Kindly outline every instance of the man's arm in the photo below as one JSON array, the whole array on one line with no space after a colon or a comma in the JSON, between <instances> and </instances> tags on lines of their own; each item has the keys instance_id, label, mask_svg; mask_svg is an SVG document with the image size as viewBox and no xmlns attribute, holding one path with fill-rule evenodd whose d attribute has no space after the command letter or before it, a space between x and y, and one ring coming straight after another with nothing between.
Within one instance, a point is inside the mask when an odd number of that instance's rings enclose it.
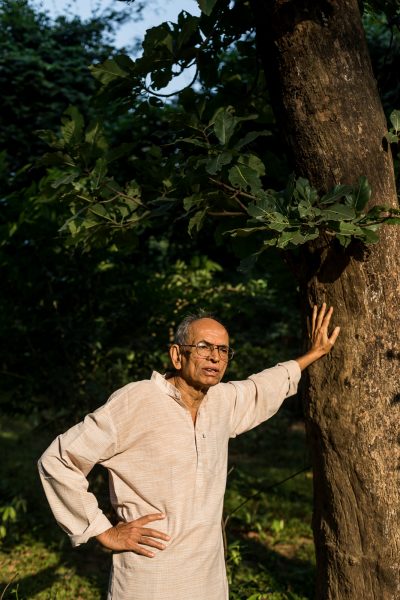
<instances>
[{"instance_id":1,"label":"man's arm","mask_svg":"<svg viewBox=\"0 0 400 600\"><path fill-rule=\"evenodd\" d=\"M145 515L131 522L121 523L114 527L100 509L95 497L88 489L87 476L94 464L99 463L107 464L107 460L118 452L116 441L117 436L113 426L113 421L107 407L106 406L87 416L83 422L73 427L54 441L39 460L38 466L41 479L49 504L58 523L69 536L74 547L86 542L93 536L105 547L115 550L129 550L152 558L154 554L148 546L162 550L166 546L157 540L169 541L169 536L162 532L144 527L149 523L166 517L161 513Z\"/></svg>"},{"instance_id":2,"label":"man's arm","mask_svg":"<svg viewBox=\"0 0 400 600\"><path fill-rule=\"evenodd\" d=\"M295 360L299 364L301 371L320 358L329 353L335 343L340 331L340 327L336 326L330 336L328 333L329 326L333 311L333 307L330 307L328 311L326 309L327 307L324 302L319 310L316 304L313 308L310 337L311 346L308 352Z\"/></svg>"}]
</instances>

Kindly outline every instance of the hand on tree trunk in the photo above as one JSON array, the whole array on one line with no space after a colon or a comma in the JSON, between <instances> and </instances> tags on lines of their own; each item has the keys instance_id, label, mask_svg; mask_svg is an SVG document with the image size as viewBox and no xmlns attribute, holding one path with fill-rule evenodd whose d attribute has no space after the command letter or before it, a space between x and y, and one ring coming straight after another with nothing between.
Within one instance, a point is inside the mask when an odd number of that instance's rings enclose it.
<instances>
[{"instance_id":1,"label":"hand on tree trunk","mask_svg":"<svg viewBox=\"0 0 400 600\"><path fill-rule=\"evenodd\" d=\"M340 327L336 326L330 336L328 331L333 309L331 306L327 312L325 303L324 302L319 310L318 306L314 305L312 317L310 338L311 346L309 351L304 355L296 359L302 370L323 356L329 353L335 343L340 331Z\"/></svg>"}]
</instances>

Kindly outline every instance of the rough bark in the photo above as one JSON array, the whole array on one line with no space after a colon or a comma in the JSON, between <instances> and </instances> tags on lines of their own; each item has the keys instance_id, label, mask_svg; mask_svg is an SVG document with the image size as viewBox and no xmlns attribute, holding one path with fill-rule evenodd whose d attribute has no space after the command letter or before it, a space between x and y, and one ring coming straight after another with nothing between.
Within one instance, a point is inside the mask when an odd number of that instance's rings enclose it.
<instances>
[{"instance_id":1,"label":"rough bark","mask_svg":"<svg viewBox=\"0 0 400 600\"><path fill-rule=\"evenodd\" d=\"M335 307L334 323L342 325L342 332L333 352L310 369L305 405L307 428L312 451L314 474L314 533L317 557L316 597L320 600L398 600L400 595L399 458L400 372L399 318L400 298L400 228L387 226L382 232L379 244L367 248L355 242L345 252L333 240L321 239L301 251L297 270L303 287L304 313L309 312L311 304L324 301ZM278 119L285 133L296 173L308 177L317 188L325 192L337 183L355 183L360 175L366 175L373 188L373 203L397 205L392 162L384 136L387 127L372 72L356 0L269 0L253 0L259 48Z\"/></svg>"}]
</instances>

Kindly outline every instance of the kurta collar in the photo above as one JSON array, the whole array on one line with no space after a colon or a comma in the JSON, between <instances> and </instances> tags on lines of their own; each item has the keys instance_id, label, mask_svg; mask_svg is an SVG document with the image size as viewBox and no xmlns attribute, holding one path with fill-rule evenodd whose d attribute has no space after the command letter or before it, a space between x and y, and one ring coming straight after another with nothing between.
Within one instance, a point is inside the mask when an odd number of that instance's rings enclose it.
<instances>
[{"instance_id":1,"label":"kurta collar","mask_svg":"<svg viewBox=\"0 0 400 600\"><path fill-rule=\"evenodd\" d=\"M186 409L188 408L182 399L181 394L177 388L167 380L165 376L154 370L151 377L151 381L157 385L165 393ZM206 401L208 397L207 393L201 402L202 406Z\"/></svg>"},{"instance_id":2,"label":"kurta collar","mask_svg":"<svg viewBox=\"0 0 400 600\"><path fill-rule=\"evenodd\" d=\"M165 378L165 376L154 370L151 377L151 381L157 385L165 393L176 401L181 405L186 408L187 408L181 397L181 394L178 389Z\"/></svg>"}]
</instances>

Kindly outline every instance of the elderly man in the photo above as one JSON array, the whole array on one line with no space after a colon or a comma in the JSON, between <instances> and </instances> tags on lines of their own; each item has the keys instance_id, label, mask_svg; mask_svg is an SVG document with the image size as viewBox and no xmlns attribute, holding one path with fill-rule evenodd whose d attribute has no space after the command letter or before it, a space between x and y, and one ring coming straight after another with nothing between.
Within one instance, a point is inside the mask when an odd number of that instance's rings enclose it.
<instances>
[{"instance_id":1,"label":"elderly man","mask_svg":"<svg viewBox=\"0 0 400 600\"><path fill-rule=\"evenodd\" d=\"M56 519L76 547L94 536L104 546L114 551L108 600L226 600L228 596L221 529L221 519L226 481L228 444L229 439L254 427L272 416L286 398L296 392L301 370L330 351L339 333L338 326L329 336L328 329L333 309L320 308L313 311L310 350L302 356L251 376L245 381L220 383L233 353L226 328L214 318L200 315L187 317L178 328L169 352L173 370L164 376L154 371L150 380L131 383L114 393L107 403L54 441L38 462L45 492ZM87 475L96 463L103 464L109 471L111 501L119 521L114 527L99 508L96 499L88 490Z\"/></svg>"}]
</instances>

